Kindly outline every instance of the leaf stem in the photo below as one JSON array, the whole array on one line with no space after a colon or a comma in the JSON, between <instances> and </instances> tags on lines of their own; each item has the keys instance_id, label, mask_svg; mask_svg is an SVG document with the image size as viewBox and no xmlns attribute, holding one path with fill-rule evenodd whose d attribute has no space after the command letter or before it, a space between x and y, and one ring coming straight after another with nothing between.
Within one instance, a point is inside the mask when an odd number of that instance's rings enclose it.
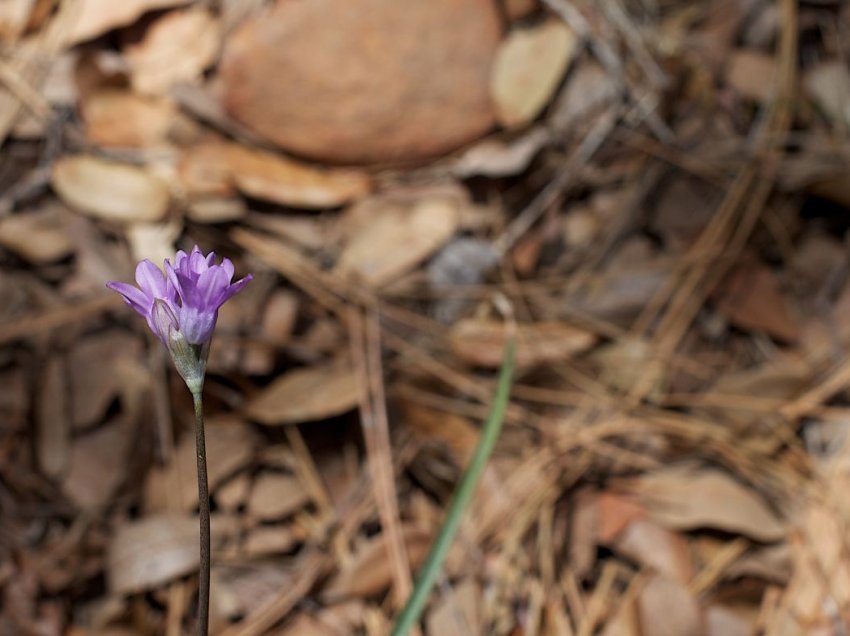
<instances>
[{"instance_id":1,"label":"leaf stem","mask_svg":"<svg viewBox=\"0 0 850 636\"><path fill-rule=\"evenodd\" d=\"M198 609L198 636L207 636L209 620L210 574L211 561L210 553L210 506L208 485L202 395L202 390L192 392L194 404L196 423L195 427L199 502L200 552L199 586Z\"/></svg>"},{"instance_id":2,"label":"leaf stem","mask_svg":"<svg viewBox=\"0 0 850 636\"><path fill-rule=\"evenodd\" d=\"M511 337L506 345L499 376L497 390L487 419L483 429L481 439L459 484L451 502L445 521L434 543L417 580L413 591L395 624L390 636L406 636L420 617L423 611L449 549L458 530L465 510L468 506L482 473L501 431L508 404L513 372L515 348L515 341Z\"/></svg>"}]
</instances>

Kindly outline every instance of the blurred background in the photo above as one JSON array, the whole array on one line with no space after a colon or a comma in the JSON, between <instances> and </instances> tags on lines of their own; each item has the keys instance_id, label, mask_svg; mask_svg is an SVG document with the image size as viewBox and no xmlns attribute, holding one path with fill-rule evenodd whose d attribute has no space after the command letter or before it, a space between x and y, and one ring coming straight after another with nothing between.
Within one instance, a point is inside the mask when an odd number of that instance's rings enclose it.
<instances>
[{"instance_id":1,"label":"blurred background","mask_svg":"<svg viewBox=\"0 0 850 636\"><path fill-rule=\"evenodd\" d=\"M428 0L1 0L0 10L0 636L193 634L199 565L192 401L161 345L105 282L131 280L139 259L162 260L194 245L230 258L253 282L221 310L206 381L207 442L213 510L212 633L229 636L386 634L416 575L479 436L502 356L506 307L518 323L518 364L505 429L422 620L423 635L645 636L843 635L850 624L850 447L848 231L850 227L850 6L838 0Z\"/></svg>"}]
</instances>

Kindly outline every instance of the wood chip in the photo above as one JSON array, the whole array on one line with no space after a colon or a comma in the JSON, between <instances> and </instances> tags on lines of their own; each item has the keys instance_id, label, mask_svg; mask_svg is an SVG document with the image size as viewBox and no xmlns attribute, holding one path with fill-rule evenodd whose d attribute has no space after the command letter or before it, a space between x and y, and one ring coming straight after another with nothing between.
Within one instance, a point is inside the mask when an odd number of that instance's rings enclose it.
<instances>
[{"instance_id":1,"label":"wood chip","mask_svg":"<svg viewBox=\"0 0 850 636\"><path fill-rule=\"evenodd\" d=\"M246 411L248 416L263 424L274 425L312 421L340 414L357 407L361 388L348 358L341 358L326 364L292 371L281 376L247 404Z\"/></svg>"},{"instance_id":2,"label":"wood chip","mask_svg":"<svg viewBox=\"0 0 850 636\"><path fill-rule=\"evenodd\" d=\"M86 155L77 155L61 159L54 165L51 183L58 194L69 206L82 213L101 219L122 222L149 222L158 220L164 217L168 209L170 197L168 191L163 183L144 169Z\"/></svg>"},{"instance_id":3,"label":"wood chip","mask_svg":"<svg viewBox=\"0 0 850 636\"><path fill-rule=\"evenodd\" d=\"M530 28L514 30L502 43L495 58L491 81L491 93L499 123L506 128L514 128L523 126L535 119L549 101L578 48L578 39L570 28L561 20L553 19Z\"/></svg>"},{"instance_id":4,"label":"wood chip","mask_svg":"<svg viewBox=\"0 0 850 636\"><path fill-rule=\"evenodd\" d=\"M518 324L516 362L518 367L522 368L565 361L577 354L590 348L597 340L595 334L568 324L559 322L540 322ZM487 368L497 368L501 365L506 337L506 327L501 321L486 319L467 319L459 322L453 327L449 335L449 343L454 353L466 363Z\"/></svg>"}]
</instances>

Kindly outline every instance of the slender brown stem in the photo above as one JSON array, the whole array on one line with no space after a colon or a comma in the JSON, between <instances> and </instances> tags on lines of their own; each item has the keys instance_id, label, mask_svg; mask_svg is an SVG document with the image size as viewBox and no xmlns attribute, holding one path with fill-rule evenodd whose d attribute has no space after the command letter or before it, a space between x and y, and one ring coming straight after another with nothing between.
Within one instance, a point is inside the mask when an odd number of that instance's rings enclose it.
<instances>
[{"instance_id":1,"label":"slender brown stem","mask_svg":"<svg viewBox=\"0 0 850 636\"><path fill-rule=\"evenodd\" d=\"M200 530L200 561L198 611L198 636L207 636L209 619L210 571L211 562L210 539L210 509L208 485L202 398L201 390L193 393L196 422L196 440Z\"/></svg>"}]
</instances>

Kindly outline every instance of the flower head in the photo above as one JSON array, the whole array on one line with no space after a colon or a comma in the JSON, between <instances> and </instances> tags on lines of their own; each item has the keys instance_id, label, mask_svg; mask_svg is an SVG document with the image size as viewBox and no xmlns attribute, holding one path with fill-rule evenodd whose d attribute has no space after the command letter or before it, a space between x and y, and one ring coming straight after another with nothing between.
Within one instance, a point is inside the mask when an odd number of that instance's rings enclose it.
<instances>
[{"instance_id":1,"label":"flower head","mask_svg":"<svg viewBox=\"0 0 850 636\"><path fill-rule=\"evenodd\" d=\"M204 256L196 245L190 254L178 250L173 264L166 258L163 271L147 259L140 262L136 269L136 287L127 283L111 281L106 286L122 295L126 303L144 317L152 331L170 351L181 374L189 382L184 370L190 367L205 364L207 347L212 337L220 307L247 284L253 278L250 274L233 284L234 265L225 257L220 264L214 264L215 252ZM191 364L186 358L190 352L197 359Z\"/></svg>"}]
</instances>

